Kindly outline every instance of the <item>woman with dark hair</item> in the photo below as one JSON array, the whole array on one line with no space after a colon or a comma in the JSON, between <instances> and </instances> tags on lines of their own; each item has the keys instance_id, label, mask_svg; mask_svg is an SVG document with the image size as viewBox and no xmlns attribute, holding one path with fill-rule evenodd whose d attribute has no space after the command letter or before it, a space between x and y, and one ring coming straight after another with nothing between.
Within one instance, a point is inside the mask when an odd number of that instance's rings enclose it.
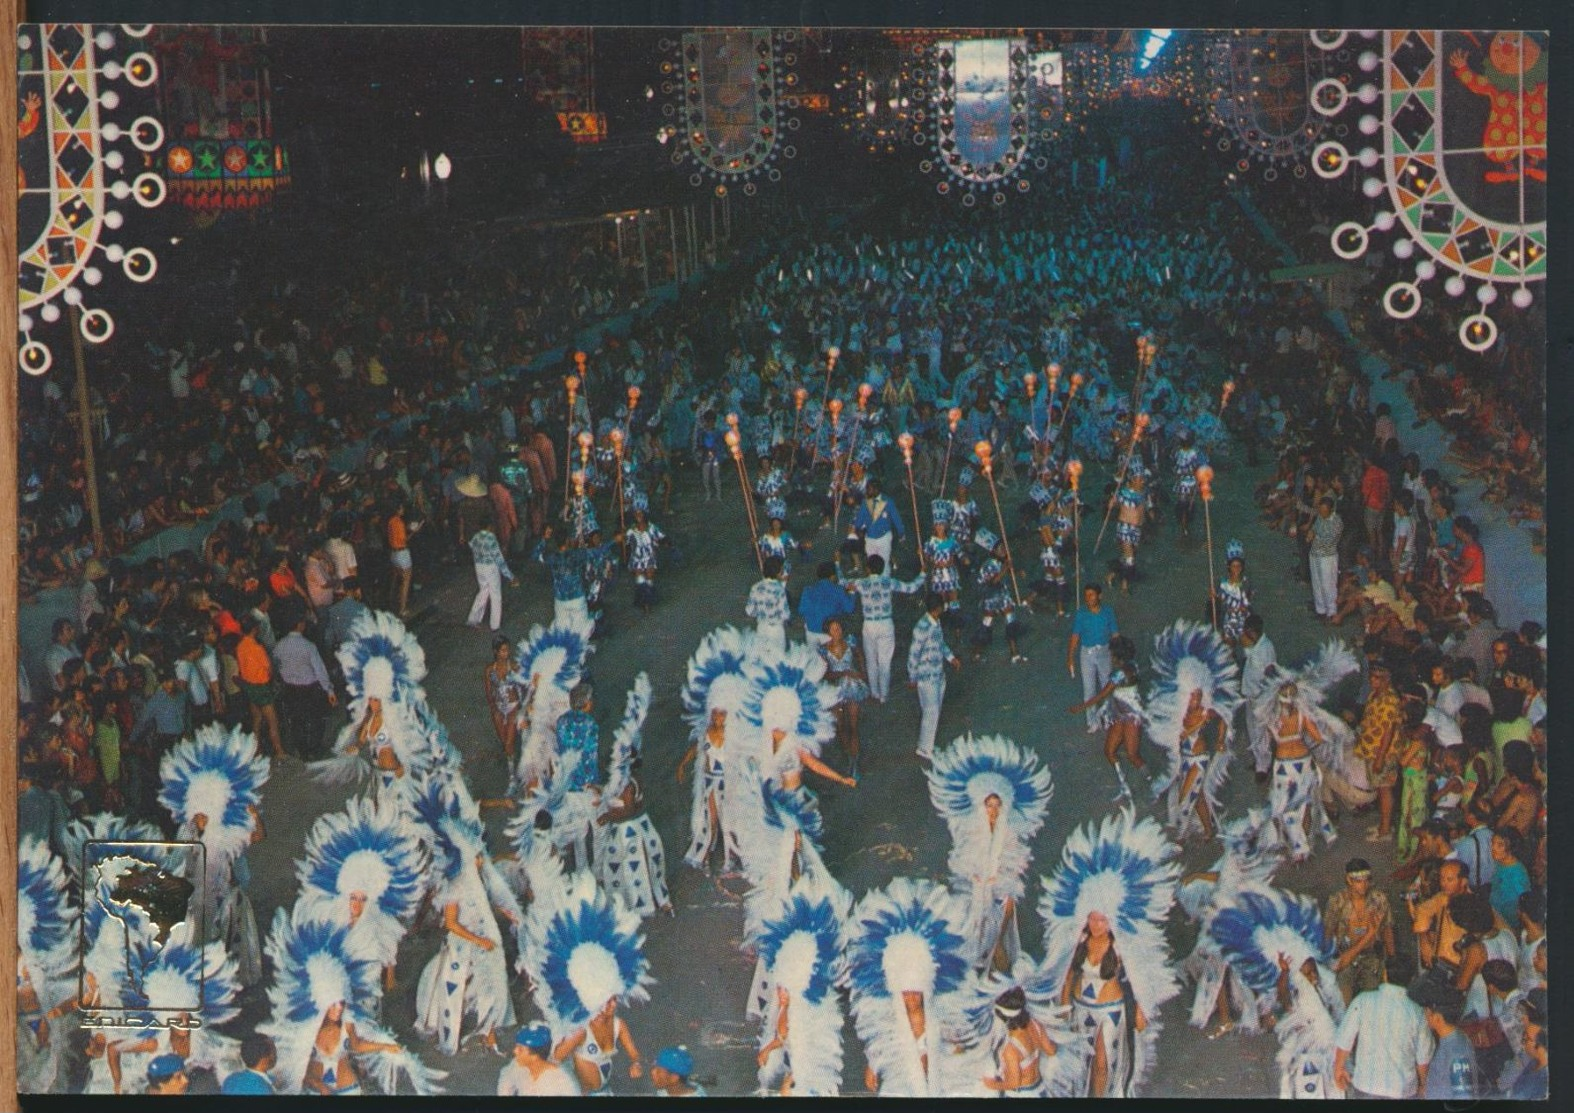
<instances>
[{"instance_id":1,"label":"woman with dark hair","mask_svg":"<svg viewBox=\"0 0 1574 1113\"><path fill-rule=\"evenodd\" d=\"M1487 801L1492 809L1490 826L1495 830L1512 829L1524 840L1529 841L1542 805L1541 788L1537 780L1534 754L1527 742L1516 740L1507 743L1503 752L1504 772Z\"/></svg>"},{"instance_id":2,"label":"woman with dark hair","mask_svg":"<svg viewBox=\"0 0 1574 1113\"><path fill-rule=\"evenodd\" d=\"M1111 668L1108 682L1091 698L1070 708L1072 714L1080 713L1093 706L1103 704L1102 719L1105 727L1104 756L1121 780L1121 791L1116 798L1131 798L1119 761L1122 751L1135 769L1143 769L1146 765L1138 750L1143 721L1143 711L1134 643L1126 636L1118 634L1110 638Z\"/></svg>"},{"instance_id":3,"label":"woman with dark hair","mask_svg":"<svg viewBox=\"0 0 1574 1113\"><path fill-rule=\"evenodd\" d=\"M1072 1006L1075 1027L1093 1032L1093 1051L1086 1094L1090 1097L1127 1096L1133 1078L1136 1034L1146 1029L1149 1023L1134 993L1115 943L1107 916L1095 910L1086 917L1084 929L1073 953L1060 996L1061 1004Z\"/></svg>"},{"instance_id":4,"label":"woman with dark hair","mask_svg":"<svg viewBox=\"0 0 1574 1113\"><path fill-rule=\"evenodd\" d=\"M863 651L857 638L847 632L842 618L829 618L824 625L828 640L819 647L819 653L826 665L824 681L837 689L837 698L834 708L839 738L849 757L848 776L858 777L860 750L859 722L862 702L869 697Z\"/></svg>"},{"instance_id":5,"label":"woman with dark hair","mask_svg":"<svg viewBox=\"0 0 1574 1113\"><path fill-rule=\"evenodd\" d=\"M1028 1013L1026 995L1021 986L1014 986L996 998L993 1013L1006 1027L1007 1037L996 1052L998 1076L982 1079L985 1088L1010 1098L1048 1097L1047 1085L1040 1068L1040 1057L1055 1055L1058 1049L1042 1025Z\"/></svg>"}]
</instances>

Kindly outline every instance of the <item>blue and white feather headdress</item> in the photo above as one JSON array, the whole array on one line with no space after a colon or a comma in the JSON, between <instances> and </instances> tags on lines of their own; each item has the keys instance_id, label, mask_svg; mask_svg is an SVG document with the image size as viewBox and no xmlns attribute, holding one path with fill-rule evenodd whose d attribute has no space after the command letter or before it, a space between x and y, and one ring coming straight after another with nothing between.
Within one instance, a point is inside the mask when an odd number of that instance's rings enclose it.
<instances>
[{"instance_id":1,"label":"blue and white feather headdress","mask_svg":"<svg viewBox=\"0 0 1574 1113\"><path fill-rule=\"evenodd\" d=\"M519 863L527 865L541 843L561 851L573 845L585 825L592 821L594 808L588 791L572 789L580 763L585 759L582 750L569 750L559 755L553 768L542 776L525 798L520 809L505 828L505 836ZM551 828L543 833L536 826L536 817L544 810L553 818Z\"/></svg>"},{"instance_id":2,"label":"blue and white feather headdress","mask_svg":"<svg viewBox=\"0 0 1574 1113\"><path fill-rule=\"evenodd\" d=\"M1239 670L1230 648L1211 626L1180 619L1155 636L1152 663L1153 682L1144 704L1149 735L1165 751L1167 771L1155 781L1155 797L1175 782L1180 772L1183 724L1193 691L1202 692L1202 710L1216 712L1223 722L1227 744L1236 711L1241 703L1238 686ZM1214 800L1228 772L1227 753L1224 760L1211 760L1204 790L1210 802Z\"/></svg>"},{"instance_id":3,"label":"blue and white feather headdress","mask_svg":"<svg viewBox=\"0 0 1574 1113\"><path fill-rule=\"evenodd\" d=\"M1331 638L1298 670L1277 666L1271 682L1262 694L1255 698L1249 710L1265 733L1271 734L1280 713L1280 696L1289 684L1295 684L1294 703L1302 715L1313 720L1322 734L1325 743L1313 749L1314 759L1326 770L1330 767L1346 779L1364 785L1367 777L1353 753L1354 736L1349 726L1324 707L1336 684L1359 671L1361 663L1345 641Z\"/></svg>"},{"instance_id":4,"label":"blue and white feather headdress","mask_svg":"<svg viewBox=\"0 0 1574 1113\"><path fill-rule=\"evenodd\" d=\"M184 939L162 948L144 973L139 986L126 992L126 1005L133 1010L151 1008L183 1010L201 1018L204 1030L231 1020L240 1012L236 999L241 989L235 963L222 942L214 941L202 946Z\"/></svg>"},{"instance_id":5,"label":"blue and white feather headdress","mask_svg":"<svg viewBox=\"0 0 1574 1113\"><path fill-rule=\"evenodd\" d=\"M402 1078L418 1096L441 1093L438 1083L447 1073L427 1067L376 1019L381 992L381 964L350 947L347 927L310 916L297 904L291 912L278 909L266 945L275 977L267 990L272 1014L257 1029L274 1039L279 1056L274 1074L287 1094L300 1092L318 1031L329 1009L338 1002L344 1004L344 1020L353 1023L361 1039L401 1045L398 1052L355 1053L357 1066L385 1095L396 1095Z\"/></svg>"},{"instance_id":6,"label":"blue and white feather headdress","mask_svg":"<svg viewBox=\"0 0 1574 1113\"><path fill-rule=\"evenodd\" d=\"M528 689L532 680L557 687L567 693L581 680L586 660L594 648L591 642L593 626L589 619L576 618L566 622L555 622L549 626L534 625L517 647L517 665L511 679L524 690Z\"/></svg>"},{"instance_id":7,"label":"blue and white feather headdress","mask_svg":"<svg viewBox=\"0 0 1574 1113\"><path fill-rule=\"evenodd\" d=\"M367 903L352 935L370 928L377 949L384 957L395 950L417 910L426 887L427 860L422 845L392 808L379 808L366 798L351 798L343 811L323 815L315 822L306 839L304 857L297 862L297 875L302 887L298 900L308 914L333 921L348 923L350 894L363 893Z\"/></svg>"},{"instance_id":8,"label":"blue and white feather headdress","mask_svg":"<svg viewBox=\"0 0 1574 1113\"><path fill-rule=\"evenodd\" d=\"M232 859L247 848L256 823L249 809L260 804L262 787L270 776L270 760L260 754L254 736L239 729L212 724L198 729L194 738L177 744L160 762L161 789L158 799L182 827L194 823L196 815L206 815L206 827L200 837L209 855Z\"/></svg>"},{"instance_id":9,"label":"blue and white feather headdress","mask_svg":"<svg viewBox=\"0 0 1574 1113\"><path fill-rule=\"evenodd\" d=\"M416 702L426 698L421 685L427 672L424 652L415 637L398 617L386 611L372 611L358 617L351 626L348 639L338 649L336 655L343 670L346 686L352 705L374 698L383 704Z\"/></svg>"},{"instance_id":10,"label":"blue and white feather headdress","mask_svg":"<svg viewBox=\"0 0 1574 1113\"><path fill-rule=\"evenodd\" d=\"M712 710L721 709L734 716L742 706L747 690L745 667L754 653L754 634L726 624L707 633L690 659L682 698L685 719L694 731L705 731Z\"/></svg>"},{"instance_id":11,"label":"blue and white feather headdress","mask_svg":"<svg viewBox=\"0 0 1574 1113\"><path fill-rule=\"evenodd\" d=\"M1001 798L1002 817L1021 840L1031 840L1043 824L1053 789L1051 773L1032 752L1001 735L968 735L957 738L951 746L936 751L928 776L931 802L957 838L958 829L968 827L983 814L983 801L992 794Z\"/></svg>"},{"instance_id":12,"label":"blue and white feather headdress","mask_svg":"<svg viewBox=\"0 0 1574 1113\"><path fill-rule=\"evenodd\" d=\"M1038 909L1044 924L1045 970L1052 977L1064 979L1090 914L1097 912L1105 917L1137 1000L1154 1027L1159 1008L1178 993L1179 985L1164 934L1164 922L1174 901L1179 870L1178 849L1155 819L1138 819L1134 810L1128 807L1077 828L1067 839L1057 870L1044 880Z\"/></svg>"},{"instance_id":13,"label":"blue and white feather headdress","mask_svg":"<svg viewBox=\"0 0 1574 1113\"><path fill-rule=\"evenodd\" d=\"M872 890L859 902L853 914L844 980L851 992L856 1027L871 1066L881 1078L881 1094L912 1096L940 1096L947 1091L942 1081L942 1031L955 1026L954 1015L960 1004L959 994L970 974L964 934L965 909L959 899L933 881L896 878L883 890ZM915 1054L903 997L906 992L921 995L925 1008L928 1075L924 1075Z\"/></svg>"},{"instance_id":14,"label":"blue and white feather headdress","mask_svg":"<svg viewBox=\"0 0 1574 1113\"><path fill-rule=\"evenodd\" d=\"M432 865L445 881L454 881L477 856L485 853L485 827L476 802L465 793L457 792L446 777L428 776L421 779L413 798L414 812L432 836Z\"/></svg>"},{"instance_id":15,"label":"blue and white feather headdress","mask_svg":"<svg viewBox=\"0 0 1574 1113\"><path fill-rule=\"evenodd\" d=\"M63 847L65 857L63 863L68 874L81 882L84 868L84 855L94 860L103 853L89 853L90 845L96 843L144 843L148 845L138 847L136 852L150 864L170 868L177 865L178 852L160 848L156 844L166 842L164 834L157 825L147 821L128 818L103 812L73 820L66 825ZM91 874L91 860L86 869Z\"/></svg>"},{"instance_id":16,"label":"blue and white feather headdress","mask_svg":"<svg viewBox=\"0 0 1574 1113\"><path fill-rule=\"evenodd\" d=\"M785 989L789 995L787 1044L785 1052L793 1074L793 1096L833 1096L839 1094L843 1062L842 1039L843 1018L836 987L842 975L851 897L828 873L801 877L772 913L765 917L752 938L770 984ZM767 1021L761 1035L762 1045L776 1036L774 995L767 1007Z\"/></svg>"},{"instance_id":17,"label":"blue and white feather headdress","mask_svg":"<svg viewBox=\"0 0 1574 1113\"><path fill-rule=\"evenodd\" d=\"M623 1004L648 1000L648 986L652 983L639 916L601 890L590 871L582 871L571 877L560 891L539 899L529 908L522 937L522 964L532 975L534 1000L553 1028L555 1037L563 1038L584 1025L611 999Z\"/></svg>"},{"instance_id":18,"label":"blue and white feather headdress","mask_svg":"<svg viewBox=\"0 0 1574 1113\"><path fill-rule=\"evenodd\" d=\"M72 977L76 966L79 927L77 910L62 863L41 839L25 838L19 847L17 865L17 942L41 1005L45 1009L51 1008L70 994Z\"/></svg>"},{"instance_id":19,"label":"blue and white feather headdress","mask_svg":"<svg viewBox=\"0 0 1574 1113\"><path fill-rule=\"evenodd\" d=\"M1027 955L1019 956L1010 971L989 970L985 975L970 977L964 985L959 1030L952 1036L976 1065L968 1073L980 1077L996 1073L997 1052L1008 1036L1007 1026L996 1010L996 1001L1012 989L1022 990L1027 1013L1042 1026L1057 1049L1053 1056L1040 1058L1039 1064L1049 1097L1079 1097L1078 1086L1086 1077L1086 1065L1090 1051L1087 1040L1075 1031L1068 1006L1060 1004L1060 984L1045 976L1044 970ZM989 1091L981 1089L977 1096L989 1096Z\"/></svg>"},{"instance_id":20,"label":"blue and white feather headdress","mask_svg":"<svg viewBox=\"0 0 1574 1113\"><path fill-rule=\"evenodd\" d=\"M648 675L643 671L638 673L628 694L624 716L614 735L609 765L609 775L602 796L604 805L611 805L624 791L632 774L632 763L641 754L643 729L650 707L652 688Z\"/></svg>"},{"instance_id":21,"label":"blue and white feather headdress","mask_svg":"<svg viewBox=\"0 0 1574 1113\"><path fill-rule=\"evenodd\" d=\"M835 691L824 682L826 663L816 651L800 643L790 643L784 652L769 651L749 662L745 674L749 685L740 711L745 722L757 732L754 748L766 769L777 763L792 760L792 748L817 756L822 745L834 736L835 725L832 709L836 701ZM779 729L786 735L772 756L773 733Z\"/></svg>"},{"instance_id":22,"label":"blue and white feather headdress","mask_svg":"<svg viewBox=\"0 0 1574 1113\"><path fill-rule=\"evenodd\" d=\"M1249 988L1259 994L1273 994L1279 975L1278 959L1282 955L1288 960L1291 971L1297 971L1309 959L1321 968L1322 980L1333 981L1329 968L1335 955L1325 942L1322 917L1316 903L1308 897L1277 891L1246 891L1240 892L1235 901L1217 911L1208 929L1225 960Z\"/></svg>"}]
</instances>

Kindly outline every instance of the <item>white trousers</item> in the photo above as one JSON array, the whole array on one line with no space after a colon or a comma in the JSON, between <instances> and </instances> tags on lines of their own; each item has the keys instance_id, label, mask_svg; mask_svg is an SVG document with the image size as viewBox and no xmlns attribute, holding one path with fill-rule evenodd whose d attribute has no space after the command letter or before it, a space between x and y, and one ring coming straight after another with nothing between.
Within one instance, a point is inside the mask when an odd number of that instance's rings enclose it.
<instances>
[{"instance_id":1,"label":"white trousers","mask_svg":"<svg viewBox=\"0 0 1574 1113\"><path fill-rule=\"evenodd\" d=\"M1312 556L1308 559L1315 611L1320 617L1331 617L1337 613L1337 592L1338 558L1337 554L1326 556Z\"/></svg>"},{"instance_id":2,"label":"white trousers","mask_svg":"<svg viewBox=\"0 0 1574 1113\"><path fill-rule=\"evenodd\" d=\"M917 689L921 712L920 733L916 752L921 756L928 757L932 755L946 686L946 682L943 676L936 681L920 682Z\"/></svg>"},{"instance_id":3,"label":"white trousers","mask_svg":"<svg viewBox=\"0 0 1574 1113\"><path fill-rule=\"evenodd\" d=\"M563 600L554 599L553 624L558 625L576 625L590 622L588 603L584 597L580 596L573 599Z\"/></svg>"},{"instance_id":4,"label":"white trousers","mask_svg":"<svg viewBox=\"0 0 1574 1113\"><path fill-rule=\"evenodd\" d=\"M756 632L762 644L770 647L780 652L785 652L786 646L786 636L785 625L781 623L758 621L756 625Z\"/></svg>"},{"instance_id":5,"label":"white trousers","mask_svg":"<svg viewBox=\"0 0 1574 1113\"><path fill-rule=\"evenodd\" d=\"M862 627L863 645L871 695L883 704L888 699L892 664L895 648L895 630L893 620L881 620L865 621Z\"/></svg>"},{"instance_id":6,"label":"white trousers","mask_svg":"<svg viewBox=\"0 0 1574 1113\"><path fill-rule=\"evenodd\" d=\"M1084 701L1091 699L1107 685L1111 672L1111 657L1109 647L1105 646L1082 646L1079 651L1079 663ZM1102 730L1102 707L1094 706L1085 711L1089 731Z\"/></svg>"},{"instance_id":7,"label":"white trousers","mask_svg":"<svg viewBox=\"0 0 1574 1113\"><path fill-rule=\"evenodd\" d=\"M885 564L885 570L887 575L892 574L891 561L895 532L889 532L879 539L866 537L864 545L866 556L880 555Z\"/></svg>"},{"instance_id":8,"label":"white trousers","mask_svg":"<svg viewBox=\"0 0 1574 1113\"><path fill-rule=\"evenodd\" d=\"M473 626L481 622L483 614L490 611L489 628L495 632L500 628L502 617L502 584L500 568L493 564L475 566L475 573L478 586L478 590L469 613L468 623Z\"/></svg>"}]
</instances>

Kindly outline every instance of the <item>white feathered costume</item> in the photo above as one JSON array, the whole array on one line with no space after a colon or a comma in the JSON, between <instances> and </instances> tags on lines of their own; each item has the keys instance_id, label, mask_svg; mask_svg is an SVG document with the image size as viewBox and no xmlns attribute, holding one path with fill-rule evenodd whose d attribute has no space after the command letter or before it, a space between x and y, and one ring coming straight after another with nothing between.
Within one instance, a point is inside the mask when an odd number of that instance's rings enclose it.
<instances>
[{"instance_id":1,"label":"white feathered costume","mask_svg":"<svg viewBox=\"0 0 1574 1113\"><path fill-rule=\"evenodd\" d=\"M643 918L672 905L666 881L664 844L642 803L637 814L620 820L598 823L595 829L594 870L604 889ZM628 696L624 717L615 733L609 767L609 777L601 792L601 810L603 815L622 806L622 796L631 783L640 791L633 775L633 765L640 757L643 727L650 708L651 686L647 673L638 673Z\"/></svg>"},{"instance_id":2,"label":"white feathered costume","mask_svg":"<svg viewBox=\"0 0 1574 1113\"><path fill-rule=\"evenodd\" d=\"M1038 1056L1039 1085L1024 1091L1006 1092L1005 1097L1078 1097L1078 1086L1086 1081L1089 1045L1073 1028L1071 1007L1059 1004L1060 986L1047 977L1039 964L1024 954L1009 971L992 971L969 979L965 987L960 1027L954 1038L962 1048L965 1065L959 1065L958 1074L977 1081L967 1096L990 1097L1002 1094L982 1084L985 1077L999 1078L1000 1055L1012 1032L995 1008L999 998L1015 988L1023 992L1026 1013L1041 1025L1055 1048L1055 1054Z\"/></svg>"},{"instance_id":3,"label":"white feathered costume","mask_svg":"<svg viewBox=\"0 0 1574 1113\"><path fill-rule=\"evenodd\" d=\"M692 868L703 869L719 840L723 848L724 869L738 863L737 834L728 803L728 763L741 762L743 746L740 740L745 727L740 714L747 689L744 668L754 652L753 633L725 625L707 634L690 660L683 695L684 714L696 750L691 811L691 839L684 859ZM709 737L710 717L718 711L725 714L723 746L713 746Z\"/></svg>"},{"instance_id":4,"label":"white feathered costume","mask_svg":"<svg viewBox=\"0 0 1574 1113\"><path fill-rule=\"evenodd\" d=\"M842 974L851 897L827 873L801 877L766 916L751 939L764 965L769 992L760 1039L760 1049L773 1048L759 1071L760 1093L800 1097L826 1097L840 1094L843 1059L842 1041L843 1015L836 986ZM781 994L787 998L783 1017Z\"/></svg>"},{"instance_id":5,"label":"white feathered costume","mask_svg":"<svg viewBox=\"0 0 1574 1113\"><path fill-rule=\"evenodd\" d=\"M997 950L1009 970L1021 953L1017 906L1025 891L1024 876L1031 862L1031 840L1043 824L1053 789L1050 771L1031 753L1004 736L966 736L956 739L951 746L935 754L928 776L931 801L950 829L953 845L948 860L954 890L967 902L966 934L971 965L979 970L996 961ZM993 795L1001 801L998 818L992 827L984 802Z\"/></svg>"},{"instance_id":6,"label":"white feathered costume","mask_svg":"<svg viewBox=\"0 0 1574 1113\"><path fill-rule=\"evenodd\" d=\"M558 719L570 709L569 693L580 682L588 655L594 650L591 640L593 625L588 617L571 616L568 620L547 626L534 625L517 647L516 668L509 678L523 694L519 710L521 731L509 794L529 787L551 770L557 743L556 727Z\"/></svg>"},{"instance_id":7,"label":"white feathered costume","mask_svg":"<svg viewBox=\"0 0 1574 1113\"><path fill-rule=\"evenodd\" d=\"M19 950L17 973L18 992L30 986L39 1003L36 1011L18 1011L16 1040L18 1091L25 1093L46 1093L55 1088L61 1054L67 1041L45 1019L44 1014L76 995L80 913L72 899L63 865L42 840L27 838L19 846L17 869L17 939Z\"/></svg>"},{"instance_id":8,"label":"white feathered costume","mask_svg":"<svg viewBox=\"0 0 1574 1113\"><path fill-rule=\"evenodd\" d=\"M1155 797L1167 790L1168 827L1178 840L1204 833L1198 806L1204 802L1217 827L1222 809L1218 798L1229 774L1231 725L1241 703L1238 668L1230 648L1211 626L1179 620L1155 636L1152 663L1154 682L1145 699L1147 731L1166 756L1168 770L1155 786ZM1209 712L1217 714L1224 733L1223 750L1212 749L1200 735L1211 729ZM1202 723L1189 734L1184 724L1193 692L1201 691Z\"/></svg>"}]
</instances>

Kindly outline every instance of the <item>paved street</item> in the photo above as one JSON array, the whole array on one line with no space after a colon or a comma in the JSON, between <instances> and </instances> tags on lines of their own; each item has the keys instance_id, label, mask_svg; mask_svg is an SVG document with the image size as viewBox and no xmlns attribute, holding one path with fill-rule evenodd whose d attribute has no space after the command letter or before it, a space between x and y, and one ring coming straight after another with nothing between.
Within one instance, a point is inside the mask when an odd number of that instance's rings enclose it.
<instances>
[{"instance_id":1,"label":"paved street","mask_svg":"<svg viewBox=\"0 0 1574 1113\"><path fill-rule=\"evenodd\" d=\"M680 862L688 834L690 785L676 786L673 772L688 743L677 697L688 657L704 632L723 622L745 623L742 601L757 575L735 481L724 504L704 504L695 472L680 469L672 514L655 516L682 550L662 568L659 605L648 618L633 610L626 578L611 588L611 634L599 640L592 664L605 745L636 671L649 671L656 695L646 730L645 783L651 814L667 846L676 917L648 921L648 951L656 981L652 1002L627 1013L635 1038L647 1056L671 1042L687 1042L712 1094L744 1094L754 1090L754 1026L742 1016L754 960L741 952L741 898ZM967 731L1001 733L1035 749L1053 770L1056 794L1037 844L1024 910L1036 908L1039 877L1053 869L1066 835L1078 824L1106 813L1118 786L1081 717L1065 710L1082 696L1063 665L1070 619L1028 615L1027 664L1012 666L1002 643L951 681L941 721L941 744ZM897 661L891 703L865 707L861 780L857 790L815 782L825 820L827 865L855 897L900 875L943 878L949 837L928 801L923 769L913 754L918 725L917 700L900 682L915 603L899 603ZM491 635L463 625L474 586L468 563L418 570L415 630L427 654L429 696L461 752L476 796L501 795L508 779L481 692ZM1283 661L1297 665L1327 633L1308 613L1308 588L1294 579L1295 545L1261 527L1249 498L1270 467L1247 468L1222 458L1213 515L1216 562L1230 537L1244 541L1258 605ZM1272 1035L1209 1041L1186 1024L1190 988L1165 1009L1158 1063L1147 1092L1167 1096L1276 1096ZM1185 542L1168 523L1150 533L1139 562L1148 577L1127 597L1110 593L1122 630L1136 640L1145 665L1153 634L1178 617L1202 615L1208 559L1200 534ZM266 793L267 840L253 850L253 898L261 924L296 893L293 866L311 818L342 803L292 764L276 770ZM1322 899L1336 886L1344 859L1359 852L1384 870L1391 849L1367 846L1359 837L1370 821L1362 815L1342 822L1340 841L1307 866L1285 868L1280 883ZM407 939L385 1016L403 1033L410 1027L416 977L439 943L436 932ZM505 632L515 639L552 612L544 570L517 567L525 586L505 592ZM454 1092L489 1093L503 1061L473 1046L445 1065ZM1264 799L1247 759L1238 759L1227 793L1231 815ZM862 1092L863 1055L850 1022L846 1025L846 1093ZM1109 537L1098 559L1091 556L1099 519L1091 515L1084 532L1085 580L1097 577L1114 551ZM791 587L795 595L832 548L829 530L814 537L815 553L797 565ZM1188 952L1195 934L1176 908L1171 937L1178 958ZM1206 868L1218 850L1195 842L1185 853L1186 869ZM1013 530L1013 554L1024 569L1037 559L1034 544ZM1024 947L1036 953L1040 931L1035 913L1022 921ZM910 539L896 550L903 575L912 575L917 563ZM514 999L522 1021L535 1013L521 985ZM267 1004L256 989L244 1016L259 1019ZM648 1093L648 1083L620 1079L620 1092ZM501 847L502 813L492 812L494 846ZM1090 470L1084 490L1098 491L1106 478ZM1001 496L1010 520L1021 490ZM798 535L809 538L815 520L802 516ZM831 747L829 763L844 768L846 758Z\"/></svg>"}]
</instances>

